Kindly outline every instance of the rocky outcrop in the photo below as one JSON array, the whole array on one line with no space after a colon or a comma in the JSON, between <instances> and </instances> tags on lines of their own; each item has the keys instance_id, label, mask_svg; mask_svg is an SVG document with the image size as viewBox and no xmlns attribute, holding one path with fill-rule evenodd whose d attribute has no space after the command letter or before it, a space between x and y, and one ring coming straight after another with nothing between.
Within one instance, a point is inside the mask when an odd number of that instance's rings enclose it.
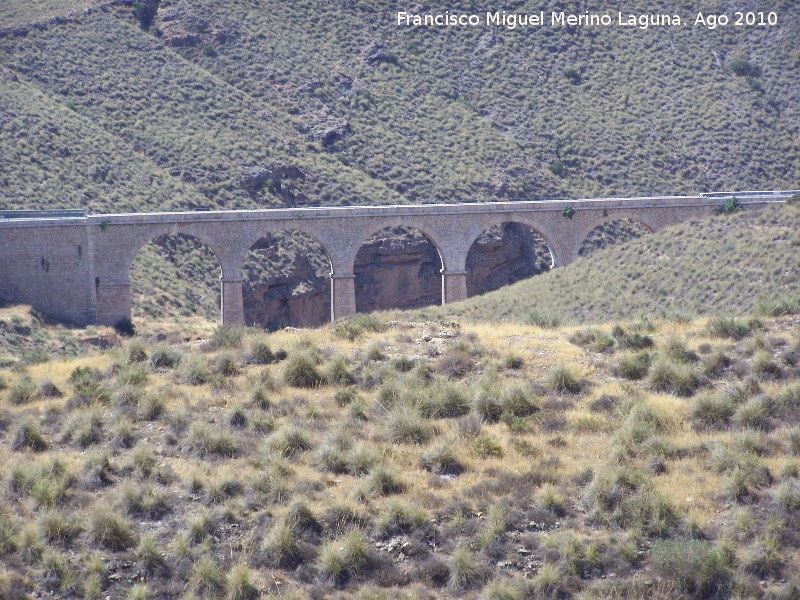
<instances>
[{"instance_id":1,"label":"rocky outcrop","mask_svg":"<svg viewBox=\"0 0 800 600\"><path fill-rule=\"evenodd\" d=\"M467 291L470 296L484 293L549 270L552 263L552 257L542 238L526 226L515 223L508 223L488 229L478 238L467 256Z\"/></svg>"},{"instance_id":2,"label":"rocky outcrop","mask_svg":"<svg viewBox=\"0 0 800 600\"><path fill-rule=\"evenodd\" d=\"M271 182L271 186L278 191L282 190L284 180L302 179L306 176L301 169L294 165L260 166L257 165L244 168L239 175L238 179L238 183L241 187L250 191L256 191L262 188L267 182Z\"/></svg>"},{"instance_id":3,"label":"rocky outcrop","mask_svg":"<svg viewBox=\"0 0 800 600\"><path fill-rule=\"evenodd\" d=\"M330 279L320 272L319 266L313 264L307 253L292 253L287 250L279 249L266 242L256 249L256 255L263 257L263 262L249 261L244 266L245 278L243 284L243 299L245 322L249 324L254 323L269 329L290 325L297 326L318 326L330 321ZM264 266L270 263L279 265L277 272Z\"/></svg>"},{"instance_id":4,"label":"rocky outcrop","mask_svg":"<svg viewBox=\"0 0 800 600\"><path fill-rule=\"evenodd\" d=\"M357 254L354 269L356 277L356 306L359 313L390 308L415 308L441 302L441 261L436 247L418 230L405 231L400 228L395 228L375 234L363 245Z\"/></svg>"},{"instance_id":5,"label":"rocky outcrop","mask_svg":"<svg viewBox=\"0 0 800 600\"><path fill-rule=\"evenodd\" d=\"M377 233L364 244L357 255L354 270L356 277L356 303L359 313L391 308L416 308L441 302L441 260L435 247L419 230L393 229ZM330 282L327 272L309 259L311 252L292 254L264 241L257 250L263 261L261 268L253 264L245 268L246 275L243 293L246 322L272 328L283 325L314 326L326 323L330 317ZM551 257L542 240L528 228L517 224L508 224L488 230L478 239L467 259L468 289L471 296L489 291L545 271L550 267Z\"/></svg>"}]
</instances>

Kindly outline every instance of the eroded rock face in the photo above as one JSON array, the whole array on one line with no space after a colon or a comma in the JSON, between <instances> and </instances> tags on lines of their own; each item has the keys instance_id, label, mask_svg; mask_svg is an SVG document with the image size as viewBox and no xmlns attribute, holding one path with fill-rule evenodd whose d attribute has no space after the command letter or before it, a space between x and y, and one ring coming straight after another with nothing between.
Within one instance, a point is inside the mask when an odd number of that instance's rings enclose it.
<instances>
[{"instance_id":1,"label":"eroded rock face","mask_svg":"<svg viewBox=\"0 0 800 600\"><path fill-rule=\"evenodd\" d=\"M291 247L278 246L271 240L262 240L255 246L255 259L244 264L243 299L245 322L272 329L283 326L318 326L330 321L330 268L325 269L321 247L311 247L310 252L292 252Z\"/></svg>"},{"instance_id":2,"label":"eroded rock face","mask_svg":"<svg viewBox=\"0 0 800 600\"><path fill-rule=\"evenodd\" d=\"M476 241L469 253L466 261L468 295L472 296L488 292L543 272L549 270L553 260L550 253L541 237L525 226L517 223L507 223L492 228L483 233Z\"/></svg>"},{"instance_id":3,"label":"eroded rock face","mask_svg":"<svg viewBox=\"0 0 800 600\"><path fill-rule=\"evenodd\" d=\"M415 308L441 302L441 261L435 246L418 230L404 232L398 228L380 232L368 240L357 253L354 269L356 280L356 305L359 313L390 308Z\"/></svg>"},{"instance_id":4,"label":"eroded rock face","mask_svg":"<svg viewBox=\"0 0 800 600\"><path fill-rule=\"evenodd\" d=\"M355 265L357 310L363 312L391 308L415 308L441 302L441 261L435 246L418 230L407 231L396 228L378 233L365 243L357 255ZM322 262L310 260L311 252L292 254L264 241L257 249L264 261L273 263L271 268L245 267L246 276L243 293L246 322L268 327L288 325L301 326L318 326L330 320L330 280ZM517 224L505 224L485 232L476 242L467 259L469 295L483 293L548 270L552 259L542 240L528 228Z\"/></svg>"}]
</instances>

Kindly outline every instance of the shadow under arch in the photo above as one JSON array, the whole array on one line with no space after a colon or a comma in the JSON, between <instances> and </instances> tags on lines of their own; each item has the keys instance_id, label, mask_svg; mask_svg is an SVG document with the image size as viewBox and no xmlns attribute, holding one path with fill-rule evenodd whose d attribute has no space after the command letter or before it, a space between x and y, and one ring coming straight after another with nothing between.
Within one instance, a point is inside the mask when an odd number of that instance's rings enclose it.
<instances>
[{"instance_id":1,"label":"shadow under arch","mask_svg":"<svg viewBox=\"0 0 800 600\"><path fill-rule=\"evenodd\" d=\"M466 259L467 283L467 296L474 296L498 289L549 270L555 263L555 255L541 234L534 228L522 222L504 221L485 229L473 242L469 249Z\"/></svg>"},{"instance_id":2,"label":"shadow under arch","mask_svg":"<svg viewBox=\"0 0 800 600\"><path fill-rule=\"evenodd\" d=\"M654 228L643 220L627 215L610 215L594 222L582 232L581 239L574 258L589 256L595 252L616 244L622 243L650 234L654 233Z\"/></svg>"},{"instance_id":3,"label":"shadow under arch","mask_svg":"<svg viewBox=\"0 0 800 600\"><path fill-rule=\"evenodd\" d=\"M249 325L256 325L272 330L286 326L310 327L323 325L331 320L331 282L332 264L330 253L317 237L301 229L287 228L266 233L252 244L242 263L242 292L244 315L244 322Z\"/></svg>"},{"instance_id":4,"label":"shadow under arch","mask_svg":"<svg viewBox=\"0 0 800 600\"><path fill-rule=\"evenodd\" d=\"M222 266L218 256L211 245L194 235L185 233L163 233L153 237L139 248L133 257L129 269L131 296L131 319L145 317L152 320L196 315L215 321L221 321L220 307Z\"/></svg>"},{"instance_id":5,"label":"shadow under arch","mask_svg":"<svg viewBox=\"0 0 800 600\"><path fill-rule=\"evenodd\" d=\"M361 312L396 308L403 309L417 308L442 302L442 271L444 263L441 251L431 236L416 227L404 225L391 225L378 230L362 242L356 254L354 263L356 311Z\"/></svg>"}]
</instances>

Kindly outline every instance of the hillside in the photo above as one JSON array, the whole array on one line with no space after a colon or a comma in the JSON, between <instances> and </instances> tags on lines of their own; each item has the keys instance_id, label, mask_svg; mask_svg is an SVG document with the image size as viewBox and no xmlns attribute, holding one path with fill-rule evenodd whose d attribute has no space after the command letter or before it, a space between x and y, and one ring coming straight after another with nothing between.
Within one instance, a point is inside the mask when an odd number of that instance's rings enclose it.
<instances>
[{"instance_id":1,"label":"hillside","mask_svg":"<svg viewBox=\"0 0 800 600\"><path fill-rule=\"evenodd\" d=\"M791 598L800 590L798 545L800 422L800 326L797 317L676 321L653 318L580 329L546 329L522 324L384 323L371 318L314 331L261 332L219 328L201 342L186 323L158 336L132 338L104 352L51 360L41 357L0 367L0 596L13 600L49 596L67 599L450 598L512 600L527 598ZM3 328L41 327L17 307Z\"/></svg>"},{"instance_id":2,"label":"hillside","mask_svg":"<svg viewBox=\"0 0 800 600\"><path fill-rule=\"evenodd\" d=\"M800 43L800 7L791 0L749 2L748 10L777 11L780 24L771 28L607 28L406 28L395 25L395 5L389 2L287 3L276 0L107 2L79 0L7 0L0 9L0 203L5 208L88 207L92 212L414 202L455 202L496 198L617 196L690 193L725 189L796 188L800 166L798 147ZM280 262L245 268L260 275L248 293L267 299L254 316L275 308L295 319L301 307L320 302L326 275L323 256L306 263L309 247L287 242ZM694 14L694 2L627 1L626 10ZM504 281L524 277L514 257L490 267L489 280ZM556 8L554 3L517 2L504 8L518 12ZM535 254L531 245L515 249L512 235L498 256ZM413 235L394 247L407 248L407 262L421 255ZM156 284L134 278L139 297ZM481 5L463 1L458 10L480 13ZM571 1L559 9L579 12L589 7ZM732 11L740 7L726 1L715 9ZM420 273L431 267L418 262Z\"/></svg>"},{"instance_id":3,"label":"hillside","mask_svg":"<svg viewBox=\"0 0 800 600\"><path fill-rule=\"evenodd\" d=\"M706 221L691 221L596 252L571 264L491 293L449 306L429 307L415 312L391 314L391 318L418 320L468 317L473 320L578 324L622 319L649 318L659 315L690 318L700 315L748 314L758 310L780 313L783 308L798 311L800 301L800 206L796 201L791 205L771 206L759 212L717 216Z\"/></svg>"},{"instance_id":4,"label":"hillside","mask_svg":"<svg viewBox=\"0 0 800 600\"><path fill-rule=\"evenodd\" d=\"M789 0L771 4L752 2L751 10L776 10L781 20L775 28L699 30L693 27L654 30L521 28L413 29L397 27L391 2L345 4L264 2L188 2L165 0L145 32L130 7L124 5L74 12L72 18L2 38L0 61L79 115L125 141L133 151L127 158L145 159L191 183L215 205L229 207L291 203L362 203L455 201L528 196L605 196L792 187L798 176L797 138L800 7ZM39 4L1 16L13 22L83 7L87 2ZM279 168L304 170L305 179L282 176L285 185L248 186L245 168L273 170L255 178L263 185ZM674 2L628 2L629 11L672 12ZM532 11L534 3L516 2L514 12ZM3 192L10 205L25 201L23 197ZM479 6L463 3L463 12L479 12ZM691 15L693 3L683 3L678 10Z\"/></svg>"}]
</instances>

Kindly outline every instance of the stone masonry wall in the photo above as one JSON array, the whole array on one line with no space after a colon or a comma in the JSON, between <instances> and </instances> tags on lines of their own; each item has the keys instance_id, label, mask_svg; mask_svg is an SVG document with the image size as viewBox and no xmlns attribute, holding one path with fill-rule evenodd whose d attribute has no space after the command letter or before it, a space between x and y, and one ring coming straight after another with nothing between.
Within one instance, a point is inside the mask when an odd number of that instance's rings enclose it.
<instances>
[{"instance_id":1,"label":"stone masonry wall","mask_svg":"<svg viewBox=\"0 0 800 600\"><path fill-rule=\"evenodd\" d=\"M411 226L420 230L435 244L442 261L442 300L446 303L467 299L466 257L473 243L488 228L505 223L520 223L535 229L549 247L556 267L576 260L581 243L592 229L606 221L625 218L641 221L651 232L681 221L708 216L721 201L704 197L668 197L557 202L506 202L475 204L318 208L212 212L99 215L81 219L0 221L0 299L31 304L38 310L63 319L83 323L97 322L112 324L122 317L130 317L130 266L137 252L149 241L167 233L191 234L209 245L221 263L223 288L222 322L240 324L243 320L241 268L248 250L264 235L286 229L300 230L318 239L331 259L333 277L331 315L336 319L356 311L353 270L358 250L373 233L391 226ZM742 201L752 209L780 199L776 197ZM571 219L562 214L568 204L574 212Z\"/></svg>"},{"instance_id":2,"label":"stone masonry wall","mask_svg":"<svg viewBox=\"0 0 800 600\"><path fill-rule=\"evenodd\" d=\"M93 267L94 250L86 228L81 219L67 225L64 221L49 220L32 223L19 223L12 227L0 227L0 298L8 301L31 304L36 310L63 320L80 324L86 324L96 321L96 306Z\"/></svg>"}]
</instances>

